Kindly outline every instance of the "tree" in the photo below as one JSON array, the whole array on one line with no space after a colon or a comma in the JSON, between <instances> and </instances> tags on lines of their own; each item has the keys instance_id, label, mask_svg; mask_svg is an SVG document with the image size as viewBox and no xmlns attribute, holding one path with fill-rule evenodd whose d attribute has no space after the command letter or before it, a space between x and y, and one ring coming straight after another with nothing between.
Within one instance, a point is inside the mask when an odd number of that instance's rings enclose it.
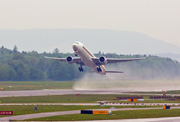
<instances>
[{"instance_id":1,"label":"tree","mask_svg":"<svg viewBox=\"0 0 180 122\"><path fill-rule=\"evenodd\" d=\"M13 60L9 62L9 65L12 66L17 75L16 74L16 79L15 80L21 81L26 80L24 81L29 80L29 66L24 63L23 61L19 60Z\"/></svg>"},{"instance_id":2,"label":"tree","mask_svg":"<svg viewBox=\"0 0 180 122\"><path fill-rule=\"evenodd\" d=\"M4 64L0 66L0 81L7 81L9 77L10 67L8 64Z\"/></svg>"},{"instance_id":3,"label":"tree","mask_svg":"<svg viewBox=\"0 0 180 122\"><path fill-rule=\"evenodd\" d=\"M59 53L59 49L57 48L55 48L53 52L54 54L58 54Z\"/></svg>"},{"instance_id":4,"label":"tree","mask_svg":"<svg viewBox=\"0 0 180 122\"><path fill-rule=\"evenodd\" d=\"M18 66L17 73L17 80L20 81L25 81L29 80L29 76L30 72L29 74L29 68L23 64L21 64Z\"/></svg>"},{"instance_id":5,"label":"tree","mask_svg":"<svg viewBox=\"0 0 180 122\"><path fill-rule=\"evenodd\" d=\"M17 75L17 74L15 70L11 67L10 71L9 72L9 76L8 80L13 81L15 81L17 78L16 79Z\"/></svg>"},{"instance_id":6,"label":"tree","mask_svg":"<svg viewBox=\"0 0 180 122\"><path fill-rule=\"evenodd\" d=\"M19 60L24 61L24 59L25 59L23 54L14 54L13 56L13 60Z\"/></svg>"},{"instance_id":7,"label":"tree","mask_svg":"<svg viewBox=\"0 0 180 122\"><path fill-rule=\"evenodd\" d=\"M23 53L18 52L17 46L15 46L13 51L3 47L0 48L0 81L6 80L15 81L41 80L47 79L52 80L60 80L58 81L67 80L71 80L80 78L81 76L85 74L86 73L80 73L78 70L78 65L74 64L70 64L52 60L44 59L44 56L55 57L65 57L74 55L71 53L59 53L59 49L56 48L53 53L39 53L35 51L27 52L21 52ZM168 79L176 78L180 78L180 64L176 61L173 60L169 58L163 58L155 56L149 55L147 60L136 61L127 63L123 63L107 65L108 70L108 66L115 67L118 71L118 67L125 72L126 76L127 77L138 78L138 80L141 79L152 79L159 78L159 77ZM120 55L113 53L109 53L105 54L101 52L100 52L95 55L100 56L105 56L111 58L128 58L143 57L143 55ZM85 72L90 69L84 66L84 72ZM15 53L12 52L17 52Z\"/></svg>"},{"instance_id":8,"label":"tree","mask_svg":"<svg viewBox=\"0 0 180 122\"><path fill-rule=\"evenodd\" d=\"M65 63L62 63L58 61L54 61L48 70L47 75L48 73L48 77L49 79L58 80L62 80L60 81L69 79L68 74L71 72L68 72L67 68L68 69L65 65Z\"/></svg>"},{"instance_id":9,"label":"tree","mask_svg":"<svg viewBox=\"0 0 180 122\"><path fill-rule=\"evenodd\" d=\"M40 59L38 63L37 64L37 68L44 72L45 72L50 65L50 62L46 61L48 60Z\"/></svg>"},{"instance_id":10,"label":"tree","mask_svg":"<svg viewBox=\"0 0 180 122\"><path fill-rule=\"evenodd\" d=\"M44 79L44 75L42 71L34 67L33 66L30 70L29 78L32 80L43 80Z\"/></svg>"},{"instance_id":11,"label":"tree","mask_svg":"<svg viewBox=\"0 0 180 122\"><path fill-rule=\"evenodd\" d=\"M16 45L15 45L13 49L13 53L17 53L18 51L18 49Z\"/></svg>"}]
</instances>

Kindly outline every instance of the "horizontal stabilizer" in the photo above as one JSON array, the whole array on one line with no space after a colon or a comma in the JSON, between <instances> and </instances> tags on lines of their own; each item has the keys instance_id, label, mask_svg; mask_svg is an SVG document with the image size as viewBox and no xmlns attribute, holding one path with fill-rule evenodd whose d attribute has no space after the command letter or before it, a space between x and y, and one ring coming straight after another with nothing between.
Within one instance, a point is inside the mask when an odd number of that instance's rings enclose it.
<instances>
[{"instance_id":1,"label":"horizontal stabilizer","mask_svg":"<svg viewBox=\"0 0 180 122\"><path fill-rule=\"evenodd\" d=\"M106 73L124 73L121 71L106 71Z\"/></svg>"},{"instance_id":2,"label":"horizontal stabilizer","mask_svg":"<svg viewBox=\"0 0 180 122\"><path fill-rule=\"evenodd\" d=\"M106 73L123 73L125 72L119 71L106 71ZM97 73L94 71L87 71L90 73Z\"/></svg>"}]
</instances>

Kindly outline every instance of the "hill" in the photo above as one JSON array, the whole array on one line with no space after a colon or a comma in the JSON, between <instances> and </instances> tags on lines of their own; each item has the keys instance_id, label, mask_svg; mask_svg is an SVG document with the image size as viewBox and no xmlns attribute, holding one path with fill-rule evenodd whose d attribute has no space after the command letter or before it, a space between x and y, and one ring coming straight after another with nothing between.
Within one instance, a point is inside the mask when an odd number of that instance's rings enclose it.
<instances>
[{"instance_id":1,"label":"hill","mask_svg":"<svg viewBox=\"0 0 180 122\"><path fill-rule=\"evenodd\" d=\"M100 51L107 53L113 53L115 52L119 54L149 54L168 53L172 53L179 54L180 50L180 47L177 46L151 37L141 33L125 31L104 30L98 29L40 29L38 30L1 30L0 33L0 44L8 48L13 48L15 44L16 45L18 46L21 51L31 51L35 50L39 52L52 52L54 48L59 48L61 52L73 52L72 47L72 43L75 41L79 41L83 43L89 49L94 53Z\"/></svg>"}]
</instances>

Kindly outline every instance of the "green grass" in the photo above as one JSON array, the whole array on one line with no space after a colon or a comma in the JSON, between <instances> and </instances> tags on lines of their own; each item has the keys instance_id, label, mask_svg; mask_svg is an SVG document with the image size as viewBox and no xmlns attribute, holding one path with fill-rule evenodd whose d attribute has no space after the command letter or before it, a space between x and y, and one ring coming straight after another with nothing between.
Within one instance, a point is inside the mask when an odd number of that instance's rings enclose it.
<instances>
[{"instance_id":1,"label":"green grass","mask_svg":"<svg viewBox=\"0 0 180 122\"><path fill-rule=\"evenodd\" d=\"M0 111L12 111L14 112L13 115L20 115L27 114L38 113L47 112L62 111L76 110L87 109L93 109L106 108L110 108L108 107L92 106L71 106L55 105L38 105L37 108L38 106L38 110L36 113L34 110L35 106L33 105L11 105L7 106L0 106ZM4 117L5 116L0 116L0 117Z\"/></svg>"},{"instance_id":2,"label":"green grass","mask_svg":"<svg viewBox=\"0 0 180 122\"><path fill-rule=\"evenodd\" d=\"M72 87L75 81L1 81L0 84L0 88L3 88L3 91L7 91L20 90L34 90L49 89L72 89Z\"/></svg>"},{"instance_id":3,"label":"green grass","mask_svg":"<svg viewBox=\"0 0 180 122\"><path fill-rule=\"evenodd\" d=\"M180 116L180 109L165 110L161 109L154 109L152 110L134 110L120 111L116 111L112 112L112 115L96 115L80 114L64 115L48 117L43 118L31 119L30 121L62 121L74 121L91 120L105 120L122 119L129 119L146 118L151 118L168 117L173 117Z\"/></svg>"},{"instance_id":4,"label":"green grass","mask_svg":"<svg viewBox=\"0 0 180 122\"><path fill-rule=\"evenodd\" d=\"M18 97L4 97L0 98L0 101L3 103L97 103L97 101L105 101L109 102L124 103L133 103L128 101L124 101L112 100L115 99L117 97L121 97L130 96L128 95L96 95L79 95L73 94L75 95L56 95L40 96L36 96ZM175 101L157 100L146 100L143 102L135 102L138 103L179 103L180 101ZM132 94L131 96L133 96Z\"/></svg>"},{"instance_id":5,"label":"green grass","mask_svg":"<svg viewBox=\"0 0 180 122\"><path fill-rule=\"evenodd\" d=\"M170 91L165 92L168 94L180 94L180 90L172 90Z\"/></svg>"},{"instance_id":6,"label":"green grass","mask_svg":"<svg viewBox=\"0 0 180 122\"><path fill-rule=\"evenodd\" d=\"M147 92L129 92L127 93L131 93L144 94L163 94L161 95L166 94L180 94L180 90L169 90L171 91L162 92L156 91L158 92L153 91Z\"/></svg>"},{"instance_id":7,"label":"green grass","mask_svg":"<svg viewBox=\"0 0 180 122\"><path fill-rule=\"evenodd\" d=\"M0 101L3 103L94 103L98 101L106 101L115 99L117 97L124 96L128 96L126 95L76 95L76 93L73 95L57 95L41 96L35 96L19 97L4 97L0 98Z\"/></svg>"},{"instance_id":8,"label":"green grass","mask_svg":"<svg viewBox=\"0 0 180 122\"><path fill-rule=\"evenodd\" d=\"M4 106L0 106L0 111L13 111L13 115L20 115L29 114L38 113L47 112L64 111L76 110L89 109L105 109L105 108L107 109L111 107L113 106L106 106L102 107L98 106L86 106L80 105L82 106L74 105L65 106L63 105L37 105L38 109L38 111L34 111L35 105L7 105L9 106L5 105ZM113 107L120 108L144 108L153 107L151 106L115 106ZM6 117L4 116L0 116L1 117ZM158 107L160 106L156 106L154 107Z\"/></svg>"},{"instance_id":9,"label":"green grass","mask_svg":"<svg viewBox=\"0 0 180 122\"><path fill-rule=\"evenodd\" d=\"M171 101L160 99L153 99L155 100L151 99L147 99L149 100L144 100L144 102L139 101L135 102L124 101L120 101L116 100L117 101L113 100L107 101L110 102L123 103L180 103L180 101Z\"/></svg>"}]
</instances>

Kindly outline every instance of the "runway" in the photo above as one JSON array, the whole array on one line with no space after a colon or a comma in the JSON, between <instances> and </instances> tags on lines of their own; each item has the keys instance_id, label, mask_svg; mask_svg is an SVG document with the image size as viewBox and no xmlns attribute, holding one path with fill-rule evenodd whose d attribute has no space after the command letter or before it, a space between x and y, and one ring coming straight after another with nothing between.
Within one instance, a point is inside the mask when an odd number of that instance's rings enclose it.
<instances>
[{"instance_id":1,"label":"runway","mask_svg":"<svg viewBox=\"0 0 180 122\"><path fill-rule=\"evenodd\" d=\"M15 91L0 91L0 97L11 97L30 96L38 96L55 95L59 95L78 94L121 94L126 94L133 95L136 93L123 93L128 91L123 90L82 90L66 89L56 90L46 89L44 90L33 90ZM77 114L81 112L78 110L74 110L76 111L66 111L52 112L40 113L24 115L19 115L15 116L5 117L0 118L0 121L9 121L9 119L16 120L21 120L37 118L44 117L55 116L60 115ZM130 121L137 122L168 122L168 120L172 122L178 122L180 121L180 117L168 117L164 118L158 118L142 119L114 120L103 120L101 121L104 122L132 122ZM6 106L13 105L99 105L99 103L2 103L1 105L8 105ZM137 107L139 105L149 105L147 106L154 105L166 105L164 104L173 105L180 105L179 103L136 103ZM112 111L127 110L132 110L151 109L161 109L163 108L159 108L155 107L157 108L129 108L111 109L107 109ZM120 103L107 103L104 105L115 106L129 106L133 105L134 107L134 103ZM171 109L180 109L180 107L171 107ZM99 121L93 121L94 122L98 122L102 120L98 120ZM88 121L91 122L93 122L92 121ZM151 94L154 95L156 94ZM161 95L163 94L158 94ZM178 95L180 94L175 94Z\"/></svg>"},{"instance_id":2,"label":"runway","mask_svg":"<svg viewBox=\"0 0 180 122\"><path fill-rule=\"evenodd\" d=\"M38 96L53 95L60 95L75 94L123 94L122 92L124 91L114 90L80 90L68 89L52 90L46 89L44 90L32 90L16 91L0 91L0 97L11 97L26 96Z\"/></svg>"},{"instance_id":3,"label":"runway","mask_svg":"<svg viewBox=\"0 0 180 122\"><path fill-rule=\"evenodd\" d=\"M76 110L72 111L65 111L53 112L39 113L32 114L22 115L13 116L5 117L0 118L0 121L8 121L9 119L14 120L21 120L32 119L36 118L47 117L61 115L63 115L76 114L80 113L80 110Z\"/></svg>"},{"instance_id":4,"label":"runway","mask_svg":"<svg viewBox=\"0 0 180 122\"><path fill-rule=\"evenodd\" d=\"M87 122L180 122L180 117L164 117L162 118L152 118L138 119L128 119L114 120L102 120L88 121L84 121ZM74 121L77 122L83 122L81 121Z\"/></svg>"},{"instance_id":5,"label":"runway","mask_svg":"<svg viewBox=\"0 0 180 122\"><path fill-rule=\"evenodd\" d=\"M71 105L84 106L94 106L98 105L98 106L101 104L97 103L1 103L0 106L4 106L17 105L62 105L69 106L67 105L73 106ZM104 103L105 106L161 106L165 105L176 106L180 106L180 103Z\"/></svg>"},{"instance_id":6,"label":"runway","mask_svg":"<svg viewBox=\"0 0 180 122\"><path fill-rule=\"evenodd\" d=\"M38 96L55 95L60 95L77 94L118 94L116 95L120 94L137 95L137 93L125 93L130 91L122 90L115 90L117 89L113 90L82 90L66 89L60 89L56 90L52 89L45 89L43 90L30 90L14 91L0 91L0 97L12 97L29 96ZM161 94L154 94L138 93L138 95L163 95ZM174 96L180 96L180 94L174 94ZM169 95L171 94L166 94Z\"/></svg>"}]
</instances>

